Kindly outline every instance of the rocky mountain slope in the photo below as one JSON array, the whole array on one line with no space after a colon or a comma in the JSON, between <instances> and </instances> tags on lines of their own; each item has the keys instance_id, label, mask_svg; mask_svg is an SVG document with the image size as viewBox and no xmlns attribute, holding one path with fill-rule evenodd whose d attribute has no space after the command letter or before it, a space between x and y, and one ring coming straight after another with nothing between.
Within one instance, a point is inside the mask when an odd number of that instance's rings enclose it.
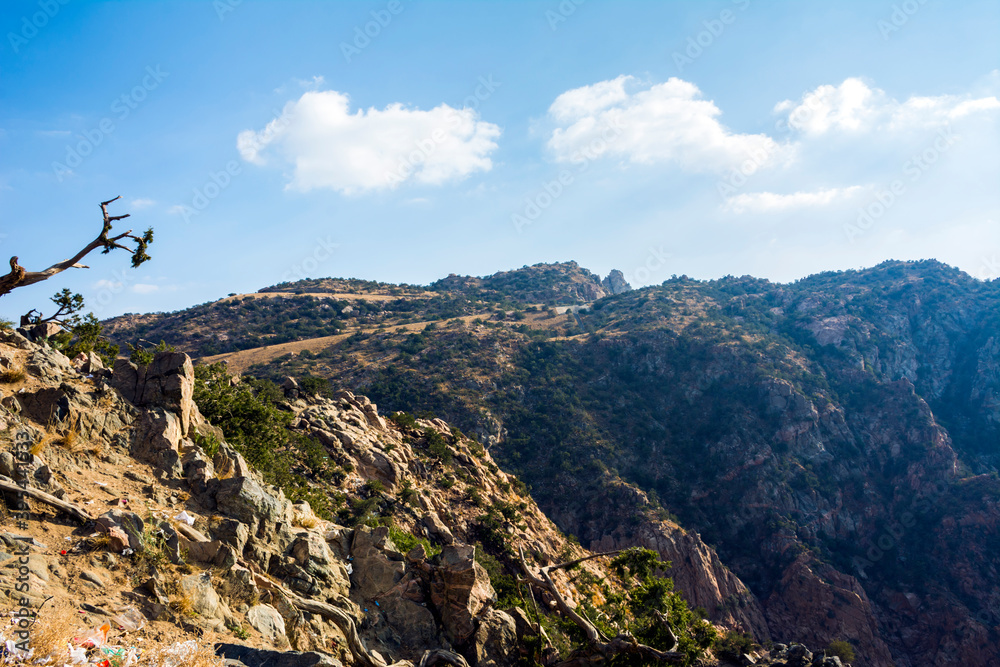
<instances>
[{"instance_id":1,"label":"rocky mountain slope","mask_svg":"<svg viewBox=\"0 0 1000 667\"><path fill-rule=\"evenodd\" d=\"M556 293L557 267L575 277L576 265L530 267L502 280L505 291L482 292L483 279L446 279L427 302L370 301L338 314L345 335L273 360L251 372L264 376L311 375L329 378L368 395L388 410L427 410L473 434L505 468L527 481L536 500L559 527L595 549L642 543L680 562L657 527L678 522L711 545L753 595L719 586L723 599L714 605L693 599L717 619L729 612L760 637L785 640L807 636L816 644L847 638L871 665L993 664L1000 662L1000 592L995 583L1000 561L998 358L1000 284L980 282L937 262L889 262L869 270L821 274L786 286L746 277L703 282L677 277L655 287L604 296L583 309L531 300ZM213 307L217 317L228 320L246 302ZM182 335L166 340L194 351L197 342ZM420 332L393 327L403 321L428 323ZM569 289L580 306L593 296ZM140 331L119 326L121 336ZM241 353L227 357L238 367Z\"/></svg>"},{"instance_id":2,"label":"rocky mountain slope","mask_svg":"<svg viewBox=\"0 0 1000 667\"><path fill-rule=\"evenodd\" d=\"M228 427L262 406L269 387L261 383L253 388L216 368L196 373L188 355L165 351L136 363L120 358L110 372L92 355L71 361L59 352L9 330L0 332L0 480L10 512L3 519L0 590L11 604L34 610L40 620L29 641L35 657L65 660L66 642L108 622L108 644L121 645L122 657L91 647L89 658L127 661L138 654L141 664L213 665L212 652L238 665L428 665L440 660L464 667L560 662L582 643L568 619L579 609L599 633L619 632L638 620L638 607L627 607L629 578L567 539L535 505L519 480L501 471L482 447L439 419L385 418L369 399L344 391L329 399L308 393L289 378L276 398L284 437L263 441L272 448L297 447L294 457L271 451L274 467L290 462L296 482L286 489L313 502L294 502L267 481L274 473L248 463L263 453L248 446L229 444L226 433L203 416L199 403ZM746 589L697 537L666 520L648 524L646 544L677 558L669 572L690 598L714 607L733 595L749 602L724 614L727 624L759 629L763 622ZM658 594L670 604L668 629L678 652L661 654L684 665L710 645L715 632L665 588ZM777 646L752 658L760 664L841 664L798 646ZM573 659L635 649L636 641L623 634L613 641L593 640ZM263 411L249 428L271 429ZM572 569L556 565L585 558ZM622 483L620 494L635 493ZM611 536L607 549L620 547Z\"/></svg>"}]
</instances>

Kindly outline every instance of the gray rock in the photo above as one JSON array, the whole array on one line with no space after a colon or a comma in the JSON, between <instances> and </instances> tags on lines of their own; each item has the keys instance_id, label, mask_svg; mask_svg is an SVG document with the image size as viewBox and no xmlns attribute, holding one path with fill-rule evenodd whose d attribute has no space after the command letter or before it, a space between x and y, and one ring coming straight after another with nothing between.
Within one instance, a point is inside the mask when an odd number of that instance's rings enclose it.
<instances>
[{"instance_id":1,"label":"gray rock","mask_svg":"<svg viewBox=\"0 0 1000 667\"><path fill-rule=\"evenodd\" d=\"M265 640L274 645L282 646L288 643L284 620L275 608L266 604L259 604L250 608L246 614L247 622L261 633Z\"/></svg>"},{"instance_id":2,"label":"gray rock","mask_svg":"<svg viewBox=\"0 0 1000 667\"><path fill-rule=\"evenodd\" d=\"M176 414L180 420L182 435L188 435L193 415L193 404L194 372L191 360L187 354L172 352L162 352L156 354L153 361L147 366L142 368L126 359L116 359L111 380L112 386L120 391L125 398L138 407L161 407Z\"/></svg>"},{"instance_id":3,"label":"gray rock","mask_svg":"<svg viewBox=\"0 0 1000 667\"><path fill-rule=\"evenodd\" d=\"M258 649L249 646L221 643L215 645L216 655L226 659L238 661L247 667L343 667L341 662L326 654L315 652L283 652Z\"/></svg>"},{"instance_id":4,"label":"gray rock","mask_svg":"<svg viewBox=\"0 0 1000 667\"><path fill-rule=\"evenodd\" d=\"M611 271L607 277L602 280L602 286L606 289L613 295L615 295L630 291L633 287L625 280L624 275L620 270L615 269Z\"/></svg>"},{"instance_id":5,"label":"gray rock","mask_svg":"<svg viewBox=\"0 0 1000 667\"><path fill-rule=\"evenodd\" d=\"M219 597L212 585L210 573L206 572L201 574L191 574L180 579L179 586L182 594L190 599L192 611L206 621L205 625L209 627L222 627L225 614Z\"/></svg>"},{"instance_id":6,"label":"gray rock","mask_svg":"<svg viewBox=\"0 0 1000 667\"><path fill-rule=\"evenodd\" d=\"M219 483L216 498L218 509L246 524L254 526L259 524L266 532L276 523L291 524L292 515L291 504L280 491L277 497L262 488L253 477L242 477L223 480ZM257 537L263 538L267 535L258 532Z\"/></svg>"},{"instance_id":7,"label":"gray rock","mask_svg":"<svg viewBox=\"0 0 1000 667\"><path fill-rule=\"evenodd\" d=\"M59 333L63 330L61 326L54 322L44 322L36 325L30 329L31 340L38 341L51 338Z\"/></svg>"},{"instance_id":8,"label":"gray rock","mask_svg":"<svg viewBox=\"0 0 1000 667\"><path fill-rule=\"evenodd\" d=\"M475 632L473 645L474 659L473 667L505 667L514 663L518 656L518 637L515 620L505 613L495 609L488 609L480 618Z\"/></svg>"},{"instance_id":9,"label":"gray rock","mask_svg":"<svg viewBox=\"0 0 1000 667\"><path fill-rule=\"evenodd\" d=\"M96 520L98 531L115 534L112 529L123 530L128 539L128 546L137 551L144 549L144 522L138 514L121 510L109 510Z\"/></svg>"},{"instance_id":10,"label":"gray rock","mask_svg":"<svg viewBox=\"0 0 1000 667\"><path fill-rule=\"evenodd\" d=\"M445 524L441 520L436 512L429 512L423 517L422 522L432 536L445 545L450 545L454 543L454 536Z\"/></svg>"},{"instance_id":11,"label":"gray rock","mask_svg":"<svg viewBox=\"0 0 1000 667\"><path fill-rule=\"evenodd\" d=\"M131 448L131 455L169 472L173 477L179 477L183 471L179 453L183 439L182 423L176 415L161 408L153 408L146 411L137 422Z\"/></svg>"},{"instance_id":12,"label":"gray rock","mask_svg":"<svg viewBox=\"0 0 1000 667\"><path fill-rule=\"evenodd\" d=\"M227 518L222 520L213 531L213 537L221 542L225 545L231 546L239 554L241 555L249 537L249 530L247 525L236 520Z\"/></svg>"},{"instance_id":13,"label":"gray rock","mask_svg":"<svg viewBox=\"0 0 1000 667\"><path fill-rule=\"evenodd\" d=\"M89 582L100 588L104 588L105 585L102 579L95 573L91 571L85 570L81 572L80 577L83 581Z\"/></svg>"},{"instance_id":14,"label":"gray rock","mask_svg":"<svg viewBox=\"0 0 1000 667\"><path fill-rule=\"evenodd\" d=\"M474 633L474 620L484 606L496 598L495 592L490 583L488 573L474 560L475 546L445 546L440 557L442 563L434 572L431 588L432 600L440 614L445 631L454 644L462 643Z\"/></svg>"},{"instance_id":15,"label":"gray rock","mask_svg":"<svg viewBox=\"0 0 1000 667\"><path fill-rule=\"evenodd\" d=\"M61 381L63 375L74 371L69 359L59 351L46 347L38 347L29 356L25 368L28 373L45 380L54 381Z\"/></svg>"},{"instance_id":16,"label":"gray rock","mask_svg":"<svg viewBox=\"0 0 1000 667\"><path fill-rule=\"evenodd\" d=\"M8 329L0 329L0 342L7 344L20 349L30 349L35 346L24 335L17 331Z\"/></svg>"}]
</instances>

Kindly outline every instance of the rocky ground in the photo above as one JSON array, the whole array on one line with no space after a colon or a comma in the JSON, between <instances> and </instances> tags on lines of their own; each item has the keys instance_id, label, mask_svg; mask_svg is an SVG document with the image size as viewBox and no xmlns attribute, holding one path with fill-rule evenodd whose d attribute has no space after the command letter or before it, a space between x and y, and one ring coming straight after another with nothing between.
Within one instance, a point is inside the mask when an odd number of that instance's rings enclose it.
<instances>
[{"instance_id":1,"label":"rocky ground","mask_svg":"<svg viewBox=\"0 0 1000 667\"><path fill-rule=\"evenodd\" d=\"M492 527L505 544L523 551L531 570L592 554L566 540L515 480L498 469L486 452L439 420L420 420L409 429L432 429L449 439L454 458L449 467L419 451L405 428L385 419L368 399L345 392L333 399L306 397L289 382L286 407L296 414L291 428L321 440L330 457L351 471L338 485L358 494L402 498L391 526L343 525L317 517L307 503L294 504L264 480L203 416L193 400L194 374L189 356L162 352L144 369L120 358L111 372L94 356L73 360L14 331L0 332L0 476L7 507L0 530L0 592L11 612L11 626L2 629L9 659L25 658L22 648L57 665L87 659L97 664L209 665L225 661L235 667L361 664L370 667L443 661L475 667L557 662L568 648L556 596L539 590L530 604L544 611L540 629L521 605L500 607L527 587L498 591L493 583L515 580L498 578L475 546L482 537L482 507L514 508ZM651 547L678 554L678 585L701 596L728 594L739 583L707 548L675 527L650 535ZM602 558L551 573L558 596L573 609L618 589ZM730 656L737 664L840 665L839 659L779 645L769 652ZM712 586L683 579L694 567L713 572ZM747 625L754 622L752 610L742 613Z\"/></svg>"}]
</instances>

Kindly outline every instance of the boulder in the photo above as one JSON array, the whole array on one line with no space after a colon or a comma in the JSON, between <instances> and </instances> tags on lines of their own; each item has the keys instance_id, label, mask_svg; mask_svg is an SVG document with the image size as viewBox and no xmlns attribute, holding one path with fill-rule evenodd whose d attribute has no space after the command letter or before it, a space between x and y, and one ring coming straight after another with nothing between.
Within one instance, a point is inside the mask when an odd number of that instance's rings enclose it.
<instances>
[{"instance_id":1,"label":"boulder","mask_svg":"<svg viewBox=\"0 0 1000 667\"><path fill-rule=\"evenodd\" d=\"M0 342L7 344L20 349L31 349L34 345L21 332L10 329L0 329Z\"/></svg>"},{"instance_id":2,"label":"boulder","mask_svg":"<svg viewBox=\"0 0 1000 667\"><path fill-rule=\"evenodd\" d=\"M273 645L281 647L287 645L287 640L284 620L275 608L266 604L258 604L248 610L246 616L247 622L261 634L265 640Z\"/></svg>"},{"instance_id":3,"label":"boulder","mask_svg":"<svg viewBox=\"0 0 1000 667\"><path fill-rule=\"evenodd\" d=\"M265 489L252 477L239 477L222 480L218 485L215 497L218 510L250 526L259 526L254 536L264 538L273 534L275 524L282 523L287 526L291 524L292 514L291 504L279 490L277 497Z\"/></svg>"},{"instance_id":4,"label":"boulder","mask_svg":"<svg viewBox=\"0 0 1000 667\"><path fill-rule=\"evenodd\" d=\"M375 528L359 527L355 532L351 550L353 558L353 573L351 580L358 589L362 599L373 599L390 590L402 577L405 571L405 563L388 559L384 551L387 545L392 543L388 541L388 530L384 527Z\"/></svg>"},{"instance_id":5,"label":"boulder","mask_svg":"<svg viewBox=\"0 0 1000 667\"><path fill-rule=\"evenodd\" d=\"M199 574L193 574L181 578L179 584L180 594L189 600L192 612L196 614L198 619L203 620L205 626L213 629L224 627L225 612L218 595L212 585L210 573L206 572Z\"/></svg>"},{"instance_id":6,"label":"boulder","mask_svg":"<svg viewBox=\"0 0 1000 667\"><path fill-rule=\"evenodd\" d=\"M248 646L232 644L221 643L215 645L216 655L225 659L238 661L247 667L343 667L341 662L328 655L316 652L297 652L287 651L283 652L259 649Z\"/></svg>"},{"instance_id":7,"label":"boulder","mask_svg":"<svg viewBox=\"0 0 1000 667\"><path fill-rule=\"evenodd\" d=\"M441 520L436 512L429 512L423 517L422 522L428 531L430 535L445 545L450 545L454 543L454 536L445 524Z\"/></svg>"},{"instance_id":8,"label":"boulder","mask_svg":"<svg viewBox=\"0 0 1000 667\"><path fill-rule=\"evenodd\" d=\"M64 375L74 371L69 359L59 351L46 347L38 347L29 356L24 368L28 373L44 380L56 382L61 381Z\"/></svg>"},{"instance_id":9,"label":"boulder","mask_svg":"<svg viewBox=\"0 0 1000 667\"><path fill-rule=\"evenodd\" d=\"M57 322L44 322L33 326L30 330L30 338L34 341L46 340L60 333L63 329Z\"/></svg>"},{"instance_id":10,"label":"boulder","mask_svg":"<svg viewBox=\"0 0 1000 667\"><path fill-rule=\"evenodd\" d=\"M110 510L96 519L96 527L98 531L110 534L112 538L112 551L122 551L126 546L138 551L144 548L144 522L138 514L121 510Z\"/></svg>"},{"instance_id":11,"label":"boulder","mask_svg":"<svg viewBox=\"0 0 1000 667\"><path fill-rule=\"evenodd\" d=\"M475 546L460 545L445 546L440 558L441 565L435 570L431 586L432 600L440 614L444 630L454 644L464 643L475 632L474 619L486 605L495 599L495 592L490 583L488 573L474 561Z\"/></svg>"},{"instance_id":12,"label":"boulder","mask_svg":"<svg viewBox=\"0 0 1000 667\"><path fill-rule=\"evenodd\" d=\"M350 587L350 580L343 562L335 558L328 545L320 535L313 533L304 533L299 535L290 547L290 553L294 559L297 566L306 574L316 579L321 587L332 593L346 597L349 593Z\"/></svg>"},{"instance_id":13,"label":"boulder","mask_svg":"<svg viewBox=\"0 0 1000 667\"><path fill-rule=\"evenodd\" d=\"M504 612L494 609L487 609L480 618L474 635L473 646L474 660L473 667L506 667L515 663L518 657L518 636L515 620Z\"/></svg>"},{"instance_id":14,"label":"boulder","mask_svg":"<svg viewBox=\"0 0 1000 667\"><path fill-rule=\"evenodd\" d=\"M161 408L153 408L146 411L140 418L137 423L130 451L134 457L152 464L169 472L171 476L178 477L184 472L179 453L184 442L182 421L174 414Z\"/></svg>"},{"instance_id":15,"label":"boulder","mask_svg":"<svg viewBox=\"0 0 1000 667\"><path fill-rule=\"evenodd\" d=\"M194 374L193 365L188 354L172 352L156 353L152 362L147 367L140 367L125 358L116 360L111 380L112 386L120 391L125 398L138 407L161 407L178 415L181 423L182 435L188 435L192 420Z\"/></svg>"}]
</instances>

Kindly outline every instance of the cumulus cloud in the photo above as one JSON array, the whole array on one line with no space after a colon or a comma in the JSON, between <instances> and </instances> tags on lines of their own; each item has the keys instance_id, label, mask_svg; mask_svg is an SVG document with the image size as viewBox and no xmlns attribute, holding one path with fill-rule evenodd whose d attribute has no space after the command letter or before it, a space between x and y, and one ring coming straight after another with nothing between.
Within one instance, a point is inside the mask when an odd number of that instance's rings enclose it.
<instances>
[{"instance_id":1,"label":"cumulus cloud","mask_svg":"<svg viewBox=\"0 0 1000 667\"><path fill-rule=\"evenodd\" d=\"M856 185L842 188L830 188L809 192L803 191L790 194L781 194L770 192L758 192L741 194L727 199L723 208L738 214L750 212L755 213L764 213L777 212L795 209L821 207L855 197L865 191L864 187Z\"/></svg>"},{"instance_id":2,"label":"cumulus cloud","mask_svg":"<svg viewBox=\"0 0 1000 667\"><path fill-rule=\"evenodd\" d=\"M131 207L134 209L139 210L152 207L156 205L156 201L148 198L139 198L131 200Z\"/></svg>"},{"instance_id":3,"label":"cumulus cloud","mask_svg":"<svg viewBox=\"0 0 1000 667\"><path fill-rule=\"evenodd\" d=\"M159 291L159 286L151 284L143 283L138 283L132 287L132 292L139 294L148 294L153 293Z\"/></svg>"},{"instance_id":4,"label":"cumulus cloud","mask_svg":"<svg viewBox=\"0 0 1000 667\"><path fill-rule=\"evenodd\" d=\"M473 109L456 109L443 104L429 110L412 109L400 104L392 104L382 109L371 108L352 112L348 95L335 91L310 91L286 105L281 115L260 131L246 130L238 135L237 146L244 160L259 165L268 164L273 157L294 166L288 188L302 191L327 188L348 194L395 188L407 181L433 185L459 180L479 171L489 171L492 167L490 155L497 147L496 140L501 132L498 126L481 120Z\"/></svg>"},{"instance_id":5,"label":"cumulus cloud","mask_svg":"<svg viewBox=\"0 0 1000 667\"><path fill-rule=\"evenodd\" d=\"M785 114L789 126L809 135L820 135L830 132L856 133L875 130L888 131L939 127L971 115L1000 110L1000 100L995 96L974 98L970 95L912 96L902 102L895 100L882 90L870 86L859 78L848 78L838 86L822 85L807 93L798 101L786 100L775 105L775 113Z\"/></svg>"},{"instance_id":6,"label":"cumulus cloud","mask_svg":"<svg viewBox=\"0 0 1000 667\"><path fill-rule=\"evenodd\" d=\"M787 150L765 134L736 134L719 122L720 110L712 101L703 99L696 85L676 78L629 93L637 84L633 76L624 76L567 91L558 96L548 110L550 119L557 125L547 144L558 161L578 162L606 155L641 164L674 163L691 172L723 171L751 159L761 165L776 162Z\"/></svg>"}]
</instances>

